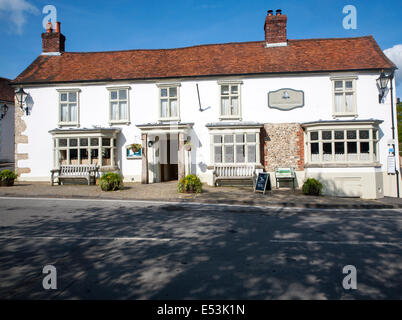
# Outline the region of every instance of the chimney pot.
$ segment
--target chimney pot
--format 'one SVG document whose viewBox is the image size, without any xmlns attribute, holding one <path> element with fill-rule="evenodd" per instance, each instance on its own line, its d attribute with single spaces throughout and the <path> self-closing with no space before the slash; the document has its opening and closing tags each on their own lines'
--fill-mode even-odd
<svg viewBox="0 0 402 320">
<path fill-rule="evenodd" d="M 272 16 L 273 14 L 273 10 L 269 10 L 267 11 L 268 15 L 268 16 Z"/>
<path fill-rule="evenodd" d="M 52 33 L 53 30 L 52 25 L 52 24 L 49 20 L 46 25 L 46 29 L 47 33 Z"/>
<path fill-rule="evenodd" d="M 55 25 L 55 31 L 56 33 L 60 33 L 60 22 L 56 22 Z"/>
<path fill-rule="evenodd" d="M 281 9 L 277 9 L 276 11 L 276 15 L 281 15 L 282 14 L 282 10 Z"/>
</svg>

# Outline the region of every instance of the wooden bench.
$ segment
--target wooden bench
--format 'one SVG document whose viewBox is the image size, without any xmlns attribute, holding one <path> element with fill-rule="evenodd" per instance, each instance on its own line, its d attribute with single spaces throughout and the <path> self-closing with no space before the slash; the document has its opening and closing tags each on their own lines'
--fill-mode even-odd
<svg viewBox="0 0 402 320">
<path fill-rule="evenodd" d="M 91 165 L 60 165 L 60 168 L 51 170 L 51 185 L 54 186 L 54 179 L 57 178 L 59 186 L 63 180 L 78 179 L 85 179 L 88 181 L 88 185 L 90 185 L 92 180 L 94 181 L 99 168 L 96 164 Z"/>
<path fill-rule="evenodd" d="M 295 172 L 293 168 L 275 168 L 275 173 L 276 187 L 278 190 L 278 185 L 280 182 L 281 181 L 292 181 L 293 190 L 295 190 L 295 181 L 296 177 Z"/>
<path fill-rule="evenodd" d="M 216 187 L 218 181 L 225 180 L 229 181 L 244 180 L 250 180 L 254 183 L 256 169 L 254 164 L 215 164 L 213 171 L 213 183 Z"/>
</svg>

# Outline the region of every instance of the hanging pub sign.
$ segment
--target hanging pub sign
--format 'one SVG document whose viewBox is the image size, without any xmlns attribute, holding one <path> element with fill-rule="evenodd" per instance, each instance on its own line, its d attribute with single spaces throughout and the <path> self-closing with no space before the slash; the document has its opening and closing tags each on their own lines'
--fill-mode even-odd
<svg viewBox="0 0 402 320">
<path fill-rule="evenodd" d="M 138 159 L 142 157 L 142 145 L 138 143 L 136 143 L 126 146 L 126 158 L 129 159 Z"/>
<path fill-rule="evenodd" d="M 278 109 L 284 111 L 292 110 L 292 109 L 304 106 L 304 92 L 301 90 L 296 90 L 288 88 L 284 88 L 274 91 L 270 91 L 268 94 L 268 107 Z"/>
<path fill-rule="evenodd" d="M 262 172 L 258 173 L 258 174 L 255 186 L 255 192 L 263 192 L 264 195 L 265 193 L 266 190 L 271 191 L 272 187 L 271 189 L 270 177 L 269 173 Z"/>
</svg>

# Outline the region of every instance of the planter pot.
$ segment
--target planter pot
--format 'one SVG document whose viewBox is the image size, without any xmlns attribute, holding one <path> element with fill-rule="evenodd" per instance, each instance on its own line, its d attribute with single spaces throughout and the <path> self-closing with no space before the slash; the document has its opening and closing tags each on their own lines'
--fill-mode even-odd
<svg viewBox="0 0 402 320">
<path fill-rule="evenodd" d="M 14 184 L 14 179 L 7 179 L 5 180 L 1 180 L 0 182 L 0 186 L 13 186 Z"/>
</svg>

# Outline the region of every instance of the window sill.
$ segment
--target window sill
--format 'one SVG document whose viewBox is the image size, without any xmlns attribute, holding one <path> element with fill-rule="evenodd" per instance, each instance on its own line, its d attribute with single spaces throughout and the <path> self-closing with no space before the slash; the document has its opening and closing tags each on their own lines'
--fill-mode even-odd
<svg viewBox="0 0 402 320">
<path fill-rule="evenodd" d="M 123 120 L 125 121 L 110 121 L 109 124 L 110 126 L 117 125 L 129 125 L 132 123 L 128 120 Z"/>
<path fill-rule="evenodd" d="M 164 122 L 175 121 L 180 122 L 180 118 L 159 118 L 158 121 L 160 122 Z"/>
<path fill-rule="evenodd" d="M 355 113 L 340 113 L 338 114 L 333 114 L 333 118 L 346 117 L 355 117 L 355 118 L 359 116 Z"/>
<path fill-rule="evenodd" d="M 79 127 L 79 123 L 73 123 L 61 122 L 63 123 L 58 123 L 58 127 Z"/>
<path fill-rule="evenodd" d="M 239 116 L 221 116 L 220 115 L 219 120 L 241 120 L 241 117 Z"/>
<path fill-rule="evenodd" d="M 330 162 L 326 163 L 308 163 L 304 164 L 304 168 L 346 168 L 367 167 L 375 167 L 377 168 L 382 166 L 379 162 L 354 162 L 346 163 L 342 162 L 338 163 L 333 162 Z"/>
</svg>

